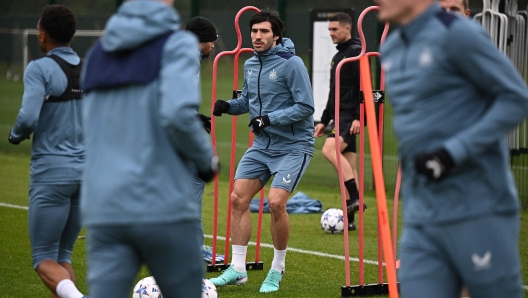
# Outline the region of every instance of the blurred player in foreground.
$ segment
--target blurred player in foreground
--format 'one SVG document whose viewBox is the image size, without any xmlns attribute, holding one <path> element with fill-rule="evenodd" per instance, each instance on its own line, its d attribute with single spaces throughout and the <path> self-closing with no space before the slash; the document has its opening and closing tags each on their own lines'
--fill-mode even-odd
<svg viewBox="0 0 528 298">
<path fill-rule="evenodd" d="M 394 129 L 399 141 L 399 154 L 403 170 L 404 228 L 400 243 L 401 265 L 399 275 L 402 296 L 409 298 L 417 297 L 444 298 L 459 297 L 463 285 L 467 286 L 473 298 L 490 297 L 504 297 L 519 298 L 523 296 L 518 247 L 519 221 L 519 202 L 509 164 L 507 133 L 528 115 L 528 89 L 508 59 L 498 50 L 482 27 L 464 17 L 446 12 L 433 0 L 375 0 L 379 7 L 379 19 L 400 25 L 389 37 L 381 49 L 382 65 L 386 73 L 386 86 L 394 111 Z"/>
<path fill-rule="evenodd" d="M 193 181 L 197 175 L 206 182 L 213 178 L 217 170 L 217 161 L 214 157 L 210 141 L 202 129 L 202 123 L 197 115 L 200 98 L 197 76 L 199 70 L 198 41 L 192 33 L 180 29 L 180 17 L 174 9 L 172 0 L 157 1 L 156 0 L 126 1 L 109 20 L 101 40 L 90 50 L 82 80 L 85 93 L 83 109 L 83 119 L 86 142 L 86 167 L 81 201 L 83 221 L 89 233 L 87 250 L 88 258 L 88 283 L 92 297 L 130 297 L 130 290 L 141 265 L 146 264 L 165 297 L 200 297 L 203 272 L 203 263 L 200 252 L 201 242 L 200 206 L 195 199 Z"/>
<path fill-rule="evenodd" d="M 356 135 L 360 131 L 359 66 L 359 61 L 345 64 L 341 70 L 340 109 L 340 130 L 341 164 L 348 196 L 347 201 L 348 231 L 356 230 L 354 215 L 359 209 L 359 194 L 356 181 L 357 176 L 356 165 Z M 342 59 L 358 56 L 361 52 L 361 41 L 357 38 L 353 38 L 351 33 L 352 21 L 348 14 L 340 12 L 330 18 L 328 26 L 330 35 L 338 51 L 333 57 L 331 64 L 330 77 L 330 89 L 326 107 L 321 117 L 321 122 L 315 126 L 315 138 L 323 135 L 325 128 L 334 117 L 335 113 L 335 75 L 337 66 Z M 327 136 L 322 151 L 323 155 L 337 170 L 338 166 L 337 162 L 335 144 L 335 129 Z"/>
<path fill-rule="evenodd" d="M 218 36 L 214 24 L 206 18 L 198 16 L 190 20 L 184 29 L 195 34 L 199 40 L 200 44 L 200 51 L 198 52 L 200 61 L 208 57 L 214 48 L 214 42 Z M 194 180 L 194 186 L 196 187 L 195 194 L 196 200 L 199 204 L 200 208 L 200 214 L 202 214 L 202 201 L 205 185 L 202 179 L 196 177 Z M 212 261 L 212 248 L 204 244 L 203 229 L 203 224 L 201 225 L 202 255 L 205 261 L 210 262 Z M 211 117 L 201 114 L 197 114 L 202 121 L 204 130 L 209 134 L 211 130 Z M 223 255 L 216 255 L 216 262 L 223 262 L 224 259 Z M 198 72 L 198 80 L 200 77 L 200 72 Z"/>
<path fill-rule="evenodd" d="M 76 277 L 71 262 L 73 248 L 81 228 L 79 206 L 79 195 L 84 158 L 84 141 L 81 122 L 81 90 L 79 81 L 82 64 L 81 60 L 69 45 L 76 30 L 76 18 L 70 9 L 61 5 L 44 6 L 37 28 L 37 36 L 40 48 L 47 56 L 31 62 L 27 67 L 24 76 L 24 94 L 21 108 L 15 124 L 9 135 L 9 142 L 16 145 L 25 140 L 33 133 L 32 157 L 30 175 L 29 230 L 33 262 L 33 267 L 40 278 L 52 293 L 52 297 L 73 298 L 84 297 L 75 286 Z"/>
<path fill-rule="evenodd" d="M 470 12 L 468 0 L 439 0 L 438 2 L 441 7 L 445 10 L 449 12 L 456 13 L 458 13 L 463 16 L 468 17 L 470 16 Z M 469 293 L 466 287 L 464 287 L 462 291 L 462 297 L 465 298 L 469 298 Z"/>
<path fill-rule="evenodd" d="M 274 174 L 274 178 L 268 195 L 271 217 L 270 228 L 274 246 L 274 257 L 270 270 L 259 292 L 277 292 L 285 270 L 285 261 L 289 232 L 289 219 L 286 209 L 286 203 L 292 191 L 296 188 L 314 153 L 313 121 L 314 103 L 308 73 L 301 59 L 294 55 L 293 42 L 281 36 L 285 26 L 276 12 L 259 12 L 250 19 L 251 37 L 255 55 L 246 61 L 244 67 L 244 86 L 240 97 L 228 101 L 216 100 L 213 115 L 220 116 L 224 113 L 235 115 L 250 113 L 251 120 L 249 125 L 256 136 L 252 147 L 247 150 L 239 163 L 235 177 L 234 189 L 230 196 L 232 207 L 231 227 L 232 247 L 232 264 L 220 277 L 211 279 L 212 283 L 218 286 L 246 284 L 247 280 L 246 263 L 247 247 L 252 231 L 249 205 L 253 198 Z"/>
</svg>

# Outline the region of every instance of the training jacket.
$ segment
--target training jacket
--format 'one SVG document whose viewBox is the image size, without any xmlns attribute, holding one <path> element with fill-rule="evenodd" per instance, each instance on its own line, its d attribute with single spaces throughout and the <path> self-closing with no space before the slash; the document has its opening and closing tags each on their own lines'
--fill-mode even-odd
<svg viewBox="0 0 528 298">
<path fill-rule="evenodd" d="M 359 60 L 344 64 L 341 69 L 340 84 L 340 119 L 349 121 L 360 120 L 360 100 L 359 93 L 360 89 L 359 66 Z M 343 59 L 357 57 L 361 52 L 361 41 L 357 38 L 352 38 L 349 40 L 336 46 L 338 51 L 334 56 L 331 63 L 330 80 L 330 89 L 327 104 L 321 118 L 321 123 L 326 126 L 335 116 L 335 75 L 337 66 Z"/>
<path fill-rule="evenodd" d="M 193 182 L 198 170 L 204 172 L 210 168 L 213 154 L 211 144 L 197 116 L 200 98 L 197 75 L 199 71 L 198 42 L 194 34 L 180 29 L 180 18 L 174 9 L 158 1 L 126 1 L 107 23 L 104 34 L 101 39 L 101 46 L 104 51 L 117 55 L 129 51 L 139 51 L 139 47 L 168 34 L 168 38 L 162 46 L 159 72 L 153 80 L 145 84 L 131 84 L 109 89 L 97 89 L 85 93 L 83 117 L 85 128 L 87 158 L 81 202 L 83 223 L 87 226 L 173 222 L 199 219 L 200 213 L 195 199 Z M 87 58 L 85 70 L 89 69 L 92 54 L 96 53 L 94 48 Z M 127 73 L 122 76 L 142 75 L 140 69 L 131 74 Z M 91 79 L 83 72 L 83 84 Z"/>
<path fill-rule="evenodd" d="M 393 127 L 398 139 L 399 154 L 403 169 L 402 195 L 404 200 L 404 219 L 407 224 L 439 223 L 496 214 L 515 214 L 520 207 L 512 175 L 509 168 L 509 152 L 506 134 L 528 115 L 528 89 L 508 59 L 498 50 L 482 27 L 470 20 L 445 12 L 435 3 L 421 15 L 408 24 L 393 31 L 381 48 L 382 64 L 386 72 L 386 87 L 394 112 Z M 454 161 L 454 167 L 442 181 L 432 181 L 414 170 L 414 158 L 418 154 L 434 151 L 442 148 L 446 149 Z"/>
<path fill-rule="evenodd" d="M 228 114 L 235 115 L 250 113 L 250 119 L 259 116 L 268 115 L 271 125 L 263 129 L 256 137 L 253 143 L 253 148 L 306 153 L 312 155 L 314 151 L 314 124 L 313 120 L 314 106 L 313 95 L 308 73 L 301 59 L 295 55 L 294 45 L 289 38 L 283 38 L 283 44 L 279 44 L 263 53 L 254 52 L 254 56 L 247 60 L 244 65 L 244 83 L 241 96 L 236 99 L 229 100 L 230 106 Z"/>
<path fill-rule="evenodd" d="M 84 139 L 82 131 L 81 110 L 81 100 L 71 100 L 59 102 L 49 102 L 45 100 L 50 96 L 59 96 L 65 92 L 68 82 L 66 75 L 57 62 L 50 58 L 45 57 L 29 62 L 24 74 L 24 91 L 21 108 L 17 117 L 16 122 L 10 133 L 15 141 L 25 141 L 33 132 L 30 171 L 31 183 L 44 183 L 61 184 L 79 182 L 82 174 L 84 159 Z M 81 62 L 77 54 L 69 47 L 58 47 L 48 52 L 47 56 L 54 54 L 73 65 L 77 65 Z"/>
</svg>

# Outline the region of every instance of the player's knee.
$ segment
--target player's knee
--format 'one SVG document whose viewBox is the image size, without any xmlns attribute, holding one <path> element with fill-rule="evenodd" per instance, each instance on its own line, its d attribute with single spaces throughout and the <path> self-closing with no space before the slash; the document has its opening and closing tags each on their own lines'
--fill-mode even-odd
<svg viewBox="0 0 528 298">
<path fill-rule="evenodd" d="M 270 196 L 269 200 L 269 204 L 270 212 L 273 214 L 277 214 L 281 213 L 286 212 L 286 203 L 282 200 L 279 198 L 271 198 Z"/>
<path fill-rule="evenodd" d="M 249 200 L 241 196 L 237 193 L 234 191 L 233 191 L 230 196 L 230 201 L 234 210 L 244 210 L 248 208 L 249 208 Z"/>
<path fill-rule="evenodd" d="M 328 160 L 334 158 L 335 154 L 335 149 L 329 146 L 324 146 L 322 149 L 322 153 L 324 157 Z"/>
</svg>

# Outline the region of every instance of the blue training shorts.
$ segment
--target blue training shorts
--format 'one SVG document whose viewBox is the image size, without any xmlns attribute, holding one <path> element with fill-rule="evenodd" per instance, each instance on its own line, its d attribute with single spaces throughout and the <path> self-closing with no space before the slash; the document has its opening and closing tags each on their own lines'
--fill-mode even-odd
<svg viewBox="0 0 528 298">
<path fill-rule="evenodd" d="M 200 297 L 202 289 L 203 267 L 203 261 L 200 248 L 202 244 L 199 237 L 200 225 L 198 220 L 191 221 L 154 223 L 142 223 L 123 225 L 89 226 L 87 236 L 88 282 L 90 297 L 130 297 L 130 292 L 134 285 L 134 281 L 142 265 L 145 264 L 156 281 L 164 297 Z"/>
<path fill-rule="evenodd" d="M 308 165 L 312 157 L 311 155 L 305 153 L 297 152 L 282 151 L 264 150 L 249 148 L 244 155 L 238 165 L 235 177 L 235 180 L 240 179 L 249 179 L 260 178 L 263 187 L 273 175 L 274 177 L 270 188 L 281 188 L 291 193 L 296 188 Z"/>
<path fill-rule="evenodd" d="M 402 297 L 409 298 L 419 297 L 438 298 L 459 298 L 463 284 L 467 287 L 472 298 L 496 297 L 520 298 L 524 296 L 520 273 L 520 263 L 518 247 L 519 227 L 519 215 L 490 215 L 486 217 L 470 219 L 454 223 L 415 226 L 410 224 L 404 228 L 400 243 L 400 254 L 401 266 L 399 270 L 399 277 Z"/>
<path fill-rule="evenodd" d="M 73 248 L 81 229 L 79 205 L 79 199 L 80 183 L 64 184 L 53 184 L 31 183 L 29 193 L 30 200 L 28 218 L 30 239 L 32 254 L 32 261 L 34 270 L 44 260 L 49 259 L 59 262 L 71 263 L 71 260 Z"/>
</svg>

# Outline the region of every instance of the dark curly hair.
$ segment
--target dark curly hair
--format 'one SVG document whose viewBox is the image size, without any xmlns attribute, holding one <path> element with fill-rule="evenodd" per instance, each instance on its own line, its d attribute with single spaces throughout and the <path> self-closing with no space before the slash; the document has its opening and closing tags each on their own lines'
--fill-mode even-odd
<svg viewBox="0 0 528 298">
<path fill-rule="evenodd" d="M 285 28 L 284 24 L 281 20 L 277 11 L 271 11 L 263 10 L 253 15 L 251 19 L 249 24 L 250 30 L 254 24 L 262 23 L 267 21 L 271 23 L 272 31 L 274 36 L 279 36 L 279 39 L 277 40 L 277 44 L 282 43 L 282 35 Z"/>
<path fill-rule="evenodd" d="M 43 8 L 41 17 L 39 23 L 41 27 L 51 38 L 55 42 L 61 44 L 66 44 L 70 42 L 72 38 L 76 31 L 76 19 L 74 14 L 68 7 L 61 5 L 48 5 Z"/>
</svg>

